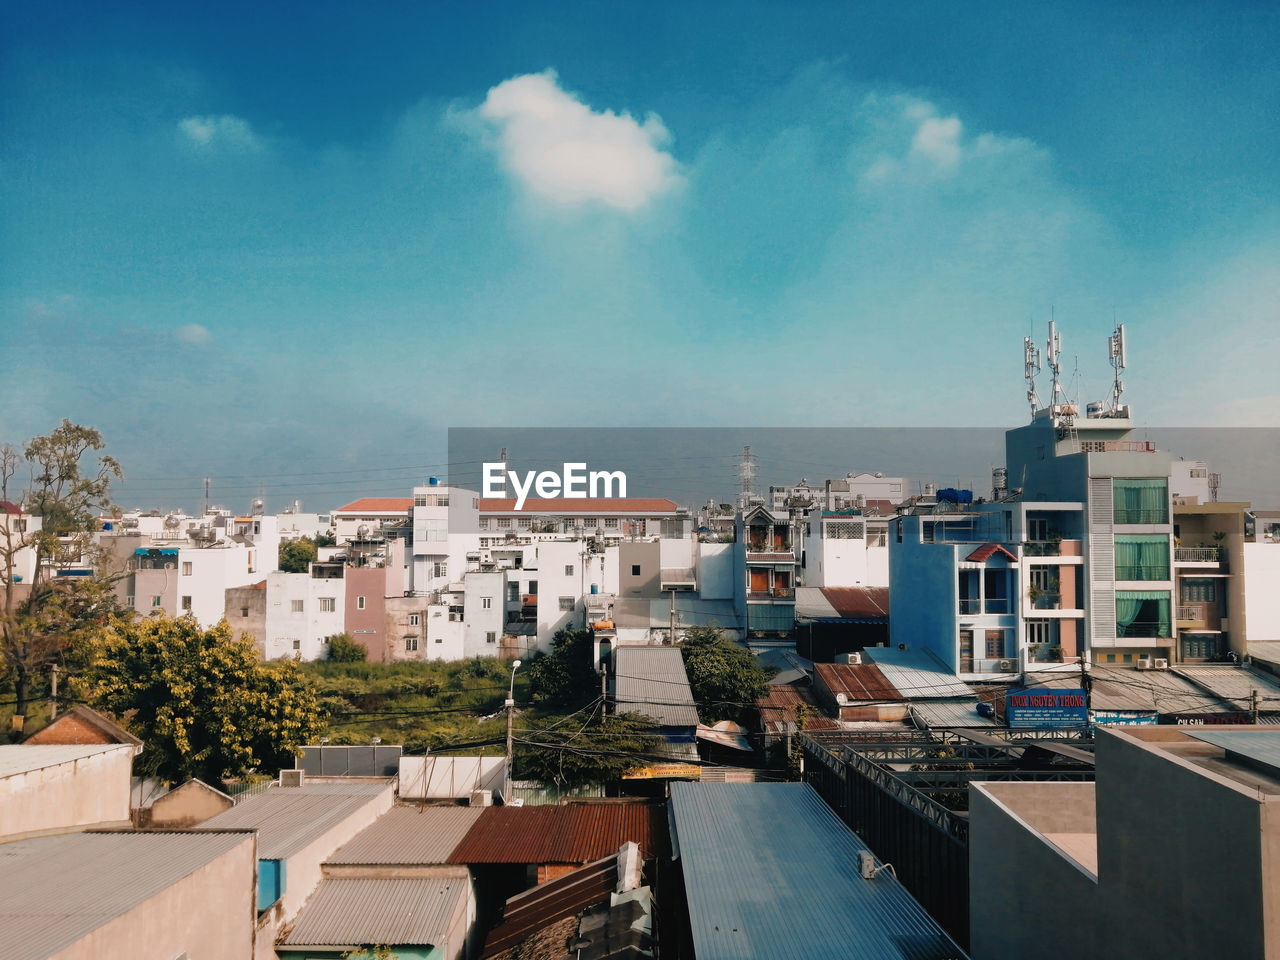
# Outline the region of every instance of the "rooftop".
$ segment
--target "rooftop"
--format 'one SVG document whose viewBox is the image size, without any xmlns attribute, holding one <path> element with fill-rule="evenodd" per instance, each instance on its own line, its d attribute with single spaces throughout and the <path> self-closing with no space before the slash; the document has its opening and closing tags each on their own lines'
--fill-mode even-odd
<svg viewBox="0 0 1280 960">
<path fill-rule="evenodd" d="M 331 513 L 408 513 L 415 503 L 412 497 L 368 497 L 359 499 L 335 510 Z"/>
<path fill-rule="evenodd" d="M 63 834 L 0 844 L 0 920 L 6 960 L 35 960 L 53 955 L 183 879 L 251 837 L 247 832 L 134 832 L 123 831 Z M 249 878 L 246 874 L 244 896 L 246 916 L 251 904 Z"/>
<path fill-rule="evenodd" d="M 627 841 L 638 843 L 643 858 L 652 858 L 666 847 L 664 807 L 655 805 L 631 803 L 609 804 L 576 803 L 561 806 L 503 807 L 484 808 L 482 814 L 449 857 L 449 862 L 457 864 L 495 863 L 586 863 L 613 854 Z"/>
<path fill-rule="evenodd" d="M 852 700 L 861 701 L 901 701 L 904 697 L 892 685 L 876 665 L 871 663 L 857 664 L 831 664 L 821 663 L 815 665 L 814 669 L 818 679 L 833 695 L 842 694 Z"/>
<path fill-rule="evenodd" d="M 697 727 L 698 716 L 679 647 L 670 646 L 636 646 L 624 645 L 613 649 L 613 686 L 617 713 L 636 712 L 649 717 L 658 725 L 672 727 Z"/>
<path fill-rule="evenodd" d="M 760 714 L 762 725 L 767 732 L 778 734 L 785 733 L 785 723 L 794 723 L 797 709 L 803 705 L 808 711 L 805 726 L 807 731 L 839 729 L 839 725 L 833 720 L 823 715 L 807 684 L 776 684 L 771 686 L 768 695 L 755 702 Z"/>
<path fill-rule="evenodd" d="M 451 806 L 445 807 L 409 805 L 405 804 L 394 807 L 329 857 L 326 862 L 334 864 L 445 864 L 454 850 L 482 814 L 484 808 Z"/>
<path fill-rule="evenodd" d="M 799 587 L 796 592 L 796 616 L 800 618 L 861 623 L 879 623 L 888 621 L 889 591 L 887 587 Z"/>
<path fill-rule="evenodd" d="M 932 699 L 971 698 L 975 695 L 972 689 L 957 679 L 935 658 L 926 651 L 910 649 L 902 650 L 891 647 L 874 647 L 863 650 L 864 658 L 876 665 L 889 683 L 905 698 L 927 698 Z"/>
<path fill-rule="evenodd" d="M 460 910 L 464 907 L 470 880 L 455 877 L 370 878 L 324 878 L 306 902 L 289 932 L 278 942 L 288 947 L 356 947 L 369 944 L 428 946 L 445 945 Z"/>
<path fill-rule="evenodd" d="M 25 744 L 0 746 L 0 778 L 13 776 L 67 763 L 114 751 L 123 751 L 132 756 L 134 749 L 134 744 Z"/>
<path fill-rule="evenodd" d="M 887 870 L 868 881 L 859 875 L 859 854 L 868 848 L 844 824 L 809 785 L 798 783 L 733 784 L 676 782 L 670 784 L 674 846 L 683 871 L 694 950 L 702 958 L 731 957 L 737 960 L 803 958 L 836 954 L 870 960 L 955 960 L 965 955 Z"/>
<path fill-rule="evenodd" d="M 391 787 L 389 780 L 376 783 L 309 784 L 299 787 L 281 787 L 252 798 L 208 820 L 197 829 L 257 829 L 259 859 L 285 859 L 302 849 Z"/>
</svg>

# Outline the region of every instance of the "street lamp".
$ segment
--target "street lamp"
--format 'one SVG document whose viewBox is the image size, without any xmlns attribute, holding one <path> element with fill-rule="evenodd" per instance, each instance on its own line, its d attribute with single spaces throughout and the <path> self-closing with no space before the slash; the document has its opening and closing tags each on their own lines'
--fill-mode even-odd
<svg viewBox="0 0 1280 960">
<path fill-rule="evenodd" d="M 507 714 L 506 756 L 506 773 L 504 789 L 504 803 L 509 799 L 513 765 L 513 719 L 515 702 L 514 697 L 514 678 L 516 670 L 521 666 L 521 661 L 517 659 L 512 663 L 511 676 L 508 694 L 505 703 Z"/>
</svg>

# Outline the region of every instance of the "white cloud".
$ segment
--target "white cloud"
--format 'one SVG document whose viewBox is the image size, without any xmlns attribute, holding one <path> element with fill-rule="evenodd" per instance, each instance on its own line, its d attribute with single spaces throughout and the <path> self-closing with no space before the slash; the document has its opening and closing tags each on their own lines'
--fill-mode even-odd
<svg viewBox="0 0 1280 960">
<path fill-rule="evenodd" d="M 862 178 L 868 182 L 887 181 L 892 179 L 935 180 L 953 177 L 973 162 L 1007 153 L 1032 151 L 1036 149 L 1030 141 L 989 133 L 970 136 L 958 116 L 940 116 L 934 104 L 911 97 L 889 97 L 888 104 L 893 108 L 882 122 L 879 136 L 885 140 L 885 150 L 866 167 Z M 868 112 L 878 112 L 887 103 L 873 95 L 863 105 Z"/>
<path fill-rule="evenodd" d="M 177 130 L 184 142 L 199 150 L 207 150 L 218 147 L 244 151 L 259 150 L 261 143 L 245 119 L 232 115 L 189 116 L 179 121 Z"/>
<path fill-rule="evenodd" d="M 180 342 L 193 345 L 205 345 L 212 341 L 212 334 L 202 325 L 192 323 L 182 326 L 175 331 L 175 335 Z"/>
<path fill-rule="evenodd" d="M 496 134 L 495 144 L 506 168 L 534 194 L 559 205 L 574 206 L 598 203 L 623 211 L 636 211 L 682 182 L 675 158 L 662 148 L 671 137 L 656 114 L 650 114 L 642 123 L 625 113 L 597 112 L 558 85 L 554 71 L 515 77 L 492 88 L 477 112 Z"/>
</svg>

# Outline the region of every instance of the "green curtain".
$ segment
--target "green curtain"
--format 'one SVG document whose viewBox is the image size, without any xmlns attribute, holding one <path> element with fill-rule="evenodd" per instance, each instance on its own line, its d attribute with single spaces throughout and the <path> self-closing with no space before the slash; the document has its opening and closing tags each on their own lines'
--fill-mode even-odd
<svg viewBox="0 0 1280 960">
<path fill-rule="evenodd" d="M 1116 592 L 1116 613 L 1118 627 L 1128 628 L 1137 617 L 1142 605 L 1142 600 L 1122 593 Z"/>
<path fill-rule="evenodd" d="M 1169 580 L 1169 543 L 1167 535 L 1152 535 L 1116 535 L 1115 540 L 1115 579 L 1120 580 Z"/>
<path fill-rule="evenodd" d="M 1171 594 L 1166 591 L 1116 591 L 1117 632 L 1119 636 L 1132 635 L 1143 635 L 1163 637 L 1172 637 L 1171 606 Z M 1126 634 L 1126 631 L 1136 622 L 1143 626 L 1143 633 Z M 1145 632 L 1154 628 L 1154 633 Z"/>
<path fill-rule="evenodd" d="M 1118 478 L 1113 481 L 1115 522 L 1120 523 L 1164 523 L 1168 521 L 1168 505 L 1167 482 L 1164 478 Z"/>
</svg>

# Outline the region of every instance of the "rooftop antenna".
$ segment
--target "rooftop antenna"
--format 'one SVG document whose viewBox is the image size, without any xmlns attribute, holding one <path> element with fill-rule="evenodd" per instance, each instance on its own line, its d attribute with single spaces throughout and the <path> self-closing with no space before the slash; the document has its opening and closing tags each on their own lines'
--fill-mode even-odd
<svg viewBox="0 0 1280 960">
<path fill-rule="evenodd" d="M 204 494 L 202 516 L 207 515 L 210 504 L 210 490 L 211 478 L 207 477 L 203 479 L 204 487 Z"/>
<path fill-rule="evenodd" d="M 1124 386 L 1121 376 L 1126 367 L 1126 345 L 1124 324 L 1119 324 L 1109 339 L 1109 351 L 1110 361 L 1114 371 L 1114 377 L 1112 393 L 1110 400 L 1110 410 L 1113 415 L 1119 415 Z"/>
<path fill-rule="evenodd" d="M 1039 400 L 1035 385 L 1035 378 L 1041 371 L 1041 354 L 1032 337 L 1028 336 L 1024 338 L 1024 377 L 1028 383 L 1027 397 L 1031 410 L 1031 414 L 1033 421 L 1039 408 Z"/>
<path fill-rule="evenodd" d="M 1055 407 L 1061 401 L 1063 394 L 1061 383 L 1061 338 L 1056 326 L 1055 320 L 1051 319 L 1049 323 L 1046 356 L 1052 379 L 1052 391 L 1050 403 L 1051 407 Z"/>
</svg>

